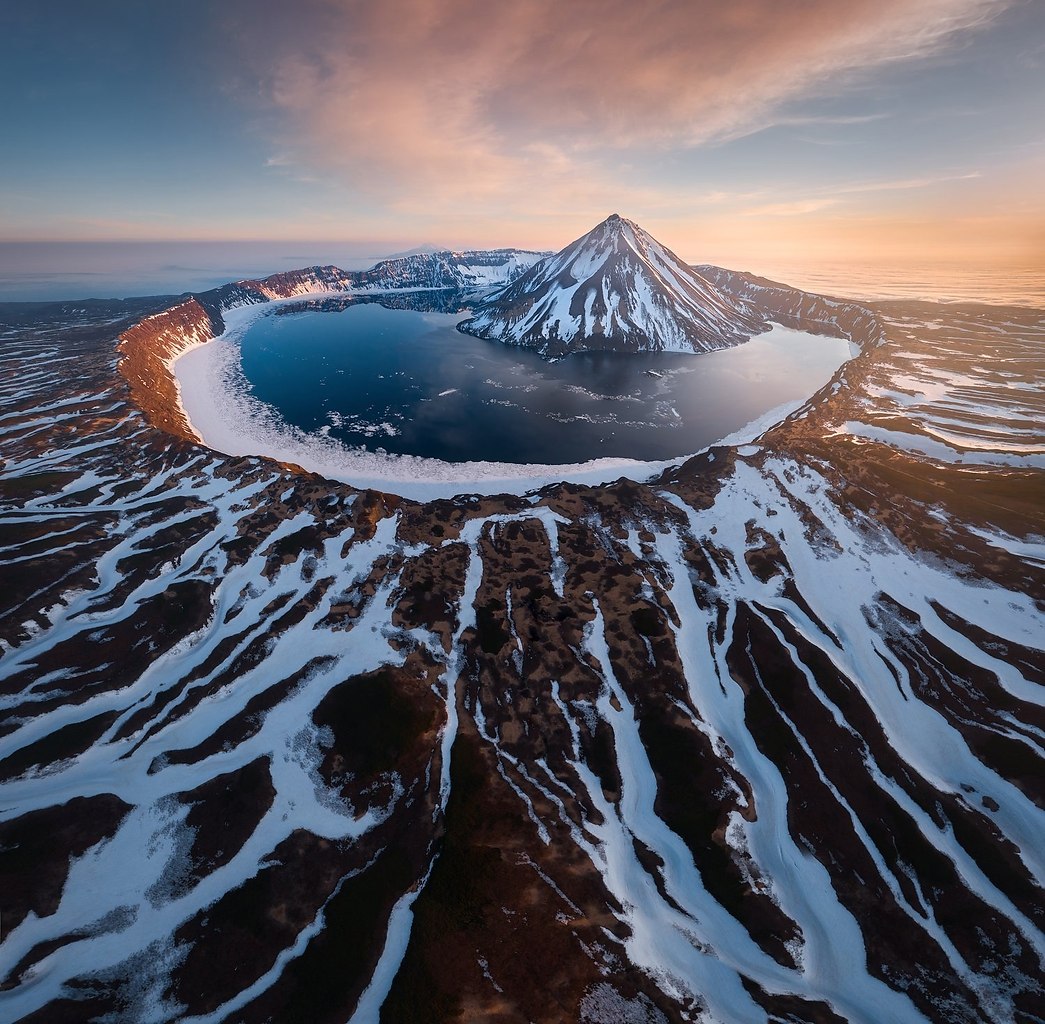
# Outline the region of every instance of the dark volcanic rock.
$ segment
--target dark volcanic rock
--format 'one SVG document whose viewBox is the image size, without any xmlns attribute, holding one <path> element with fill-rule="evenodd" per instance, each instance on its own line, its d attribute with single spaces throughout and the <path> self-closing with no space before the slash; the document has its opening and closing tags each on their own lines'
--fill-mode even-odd
<svg viewBox="0 0 1045 1024">
<path fill-rule="evenodd" d="M 531 496 L 464 496 L 423 504 L 334 483 L 261 459 L 227 458 L 197 446 L 176 408 L 168 361 L 186 345 L 213 336 L 232 305 L 349 287 L 336 269 L 316 268 L 168 302 L 0 309 L 0 566 L 0 1019 L 174 1021 L 204 1013 L 228 1021 L 560 1021 L 1019 1022 L 1039 1019 L 1043 989 L 1042 834 L 1043 630 L 1041 312 L 910 303 L 872 308 L 705 266 L 698 275 L 745 314 L 851 340 L 862 350 L 807 404 L 747 447 L 711 449 L 647 483 L 558 484 Z"/>
</svg>

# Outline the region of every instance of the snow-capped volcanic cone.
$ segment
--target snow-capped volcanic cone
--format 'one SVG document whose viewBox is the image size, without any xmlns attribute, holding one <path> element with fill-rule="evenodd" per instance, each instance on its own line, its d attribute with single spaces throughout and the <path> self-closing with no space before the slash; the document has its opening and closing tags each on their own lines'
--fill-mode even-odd
<svg viewBox="0 0 1045 1024">
<path fill-rule="evenodd" d="M 558 253 L 542 260 L 500 292 L 475 307 L 473 318 L 459 324 L 459 329 L 477 336 L 531 348 L 549 357 L 587 350 L 700 352 L 733 346 L 769 329 L 765 319 L 749 307 L 731 299 L 636 224 L 614 214 Z"/>
</svg>

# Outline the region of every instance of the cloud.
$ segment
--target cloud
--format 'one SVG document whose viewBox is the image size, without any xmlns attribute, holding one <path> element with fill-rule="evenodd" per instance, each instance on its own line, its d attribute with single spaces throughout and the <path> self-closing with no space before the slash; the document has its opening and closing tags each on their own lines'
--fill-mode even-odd
<svg viewBox="0 0 1045 1024">
<path fill-rule="evenodd" d="M 815 213 L 828 208 L 837 206 L 849 197 L 858 197 L 865 194 L 923 189 L 951 182 L 967 181 L 982 178 L 980 171 L 915 178 L 850 182 L 817 189 L 799 197 L 759 204 L 741 210 L 744 216 L 794 216 Z"/>
<path fill-rule="evenodd" d="M 745 216 L 798 216 L 818 212 L 837 203 L 837 199 L 825 198 L 820 198 L 770 204 L 766 204 L 749 208 L 743 211 Z"/>
<path fill-rule="evenodd" d="M 855 77 L 883 64 L 932 54 L 961 32 L 987 22 L 1011 0 L 773 0 L 649 0 L 521 0 L 495 4 L 486 0 L 308 0 L 288 13 L 273 6 L 277 26 L 248 6 L 236 30 L 256 71 L 261 99 L 277 114 L 270 139 L 282 157 L 340 175 L 352 188 L 403 209 L 449 210 L 466 198 L 473 209 L 546 193 L 560 203 L 594 207 L 627 194 L 625 164 L 630 152 L 687 147 L 737 137 L 773 123 L 781 106 L 816 92 L 836 92 Z M 879 115 L 835 119 L 834 123 L 859 123 Z"/>
<path fill-rule="evenodd" d="M 861 125 L 882 120 L 890 116 L 884 112 L 864 115 L 840 115 L 836 116 L 820 115 L 775 117 L 773 124 L 779 126 L 803 127 L 808 126 L 844 126 Z"/>
<path fill-rule="evenodd" d="M 964 173 L 903 179 L 852 183 L 836 187 L 830 190 L 830 194 L 836 195 L 855 194 L 886 191 L 901 191 L 925 188 L 948 182 L 972 180 L 982 177 L 979 171 Z"/>
</svg>

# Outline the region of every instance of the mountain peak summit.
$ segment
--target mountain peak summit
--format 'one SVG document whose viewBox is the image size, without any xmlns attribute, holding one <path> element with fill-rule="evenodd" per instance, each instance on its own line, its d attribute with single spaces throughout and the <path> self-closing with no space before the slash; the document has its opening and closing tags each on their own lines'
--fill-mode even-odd
<svg viewBox="0 0 1045 1024">
<path fill-rule="evenodd" d="M 591 234 L 603 230 L 615 231 L 619 232 L 628 227 L 638 231 L 641 231 L 637 224 L 618 213 L 612 213 L 588 233 Z"/>
<path fill-rule="evenodd" d="M 542 355 L 555 356 L 586 350 L 701 352 L 736 345 L 769 328 L 766 321 L 740 300 L 730 298 L 631 220 L 614 213 L 552 257 L 540 261 L 508 287 L 475 307 L 473 317 L 459 325 L 459 329 L 477 336 L 537 349 Z"/>
</svg>

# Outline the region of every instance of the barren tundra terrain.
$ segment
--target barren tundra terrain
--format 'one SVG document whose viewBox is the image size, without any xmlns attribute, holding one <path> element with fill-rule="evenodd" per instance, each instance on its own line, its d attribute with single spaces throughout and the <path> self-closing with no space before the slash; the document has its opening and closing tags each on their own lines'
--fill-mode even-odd
<svg viewBox="0 0 1045 1024">
<path fill-rule="evenodd" d="M 0 307 L 0 1018 L 12 1021 L 415 1021 L 1028 1022 L 1045 1018 L 1043 690 L 1045 679 L 1045 401 L 1042 390 L 1045 314 L 1022 308 L 833 300 L 705 266 L 699 273 L 762 320 L 852 338 L 861 352 L 798 411 L 747 446 L 713 448 L 644 483 L 558 484 L 524 496 L 461 496 L 423 504 L 326 480 L 262 458 L 227 457 L 199 445 L 178 405 L 170 359 L 222 331 L 222 313 L 237 303 L 337 288 L 330 273 L 286 275 L 188 299 Z"/>
</svg>

